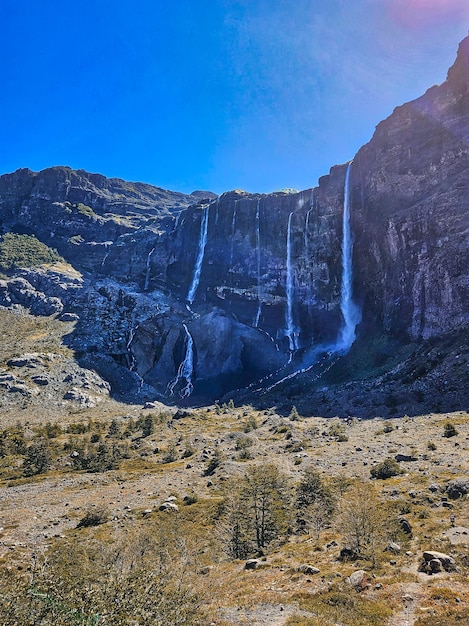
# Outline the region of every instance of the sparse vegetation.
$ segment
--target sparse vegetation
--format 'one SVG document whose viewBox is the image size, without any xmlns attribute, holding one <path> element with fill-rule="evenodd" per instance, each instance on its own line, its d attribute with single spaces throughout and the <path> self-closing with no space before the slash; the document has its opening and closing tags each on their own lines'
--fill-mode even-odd
<svg viewBox="0 0 469 626">
<path fill-rule="evenodd" d="M 386 458 L 385 460 L 377 465 L 371 469 L 370 473 L 372 478 L 384 480 L 398 475 L 403 473 L 403 471 L 396 460 L 391 458 Z"/>
<path fill-rule="evenodd" d="M 256 623 L 275 623 L 280 602 L 285 606 L 284 622 L 316 626 L 385 624 L 392 611 L 398 616 L 407 584 L 418 585 L 414 606 L 429 609 L 415 614 L 416 623 L 463 624 L 467 612 L 467 548 L 453 548 L 444 532 L 451 528 L 450 514 L 454 512 L 457 526 L 467 526 L 467 443 L 469 419 L 465 412 L 363 421 L 301 417 L 307 411 L 298 403 L 298 418 L 288 419 L 291 403 L 283 408 L 224 405 L 191 410 L 177 416 L 172 408 L 122 404 L 106 399 L 94 406 L 41 400 L 61 382 L 68 349 L 56 339 L 63 333 L 61 323 L 1 313 L 5 331 L 0 358 L 5 374 L 27 382 L 46 368 L 50 386 L 37 388 L 32 396 L 4 394 L 0 446 L 0 477 L 2 492 L 0 567 L 0 624 L 82 624 L 178 623 L 175 602 L 181 610 L 181 623 Z M 456 558 L 457 568 L 450 588 L 443 578 L 430 577 L 428 586 L 411 573 L 426 549 L 444 550 Z M 384 458 L 399 454 L 413 456 L 415 461 L 396 464 L 406 470 L 385 480 L 371 480 L 371 470 L 379 471 Z M 19 344 L 22 352 L 40 353 L 43 364 L 31 369 L 10 368 L 6 361 L 18 355 Z M 345 580 L 356 570 L 365 570 L 364 582 L 358 591 Z M 142 585 L 148 584 L 157 613 L 149 618 L 149 596 L 141 593 Z M 163 600 L 154 573 L 164 571 L 165 595 Z M 459 430 L 457 438 L 443 437 L 446 422 Z M 244 571 L 243 559 L 255 558 L 255 572 Z M 147 544 L 147 536 L 157 537 L 158 555 Z M 82 374 L 74 368 L 73 384 L 79 386 Z M 39 462 L 45 446 L 46 464 Z M 185 609 L 186 591 L 192 599 Z M 293 603 L 299 604 L 296 618 Z"/>
</svg>

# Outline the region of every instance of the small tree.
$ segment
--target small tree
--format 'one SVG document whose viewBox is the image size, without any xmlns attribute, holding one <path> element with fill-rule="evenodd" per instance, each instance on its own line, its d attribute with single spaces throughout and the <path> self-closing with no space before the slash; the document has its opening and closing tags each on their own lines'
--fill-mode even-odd
<svg viewBox="0 0 469 626">
<path fill-rule="evenodd" d="M 375 567 L 380 546 L 383 550 L 387 540 L 392 536 L 393 526 L 393 517 L 390 513 L 388 506 L 381 502 L 372 484 L 361 482 L 350 488 L 340 502 L 340 511 L 337 523 L 338 529 L 342 534 L 344 541 L 349 548 L 358 555 L 370 559 Z"/>
<path fill-rule="evenodd" d="M 334 495 L 332 491 L 320 474 L 313 468 L 309 466 L 304 473 L 302 479 L 298 485 L 296 497 L 297 519 L 297 524 L 300 529 L 313 528 L 318 538 L 321 530 L 327 526 L 333 514 L 336 504 Z"/>
<path fill-rule="evenodd" d="M 52 459 L 50 448 L 46 440 L 40 440 L 33 443 L 27 448 L 24 461 L 23 462 L 23 474 L 26 476 L 31 476 L 43 473 L 47 471 L 50 468 Z"/>
<path fill-rule="evenodd" d="M 255 535 L 256 547 L 260 550 L 280 535 L 287 533 L 290 525 L 289 506 L 289 493 L 286 478 L 273 463 L 265 466 L 254 466 L 249 469 L 244 478 L 242 484 L 243 497 L 248 508 L 246 512 L 250 517 Z"/>
</svg>

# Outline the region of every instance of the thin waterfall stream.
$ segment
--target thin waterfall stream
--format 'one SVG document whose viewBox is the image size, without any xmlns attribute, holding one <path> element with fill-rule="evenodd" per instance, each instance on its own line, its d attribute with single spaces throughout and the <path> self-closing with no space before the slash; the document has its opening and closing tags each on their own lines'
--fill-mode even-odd
<svg viewBox="0 0 469 626">
<path fill-rule="evenodd" d="M 187 297 L 187 301 L 191 304 L 193 303 L 200 280 L 201 271 L 203 262 L 208 232 L 209 210 L 209 204 L 204 209 L 201 219 L 200 234 L 199 239 L 198 252 L 194 269 L 193 278 Z"/>
</svg>

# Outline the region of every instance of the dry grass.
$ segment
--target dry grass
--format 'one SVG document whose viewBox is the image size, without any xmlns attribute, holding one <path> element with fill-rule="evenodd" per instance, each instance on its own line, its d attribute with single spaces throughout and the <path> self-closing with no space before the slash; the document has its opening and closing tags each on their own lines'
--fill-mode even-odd
<svg viewBox="0 0 469 626">
<path fill-rule="evenodd" d="M 52 468 L 44 474 L 26 478 L 21 475 L 21 455 L 10 454 L 0 459 L 0 555 L 10 567 L 27 567 L 34 549 L 67 541 L 110 544 L 162 518 L 157 507 L 173 494 L 180 511 L 174 519 L 197 549 L 199 564 L 193 574 L 207 591 L 203 604 L 218 626 L 246 623 L 265 625 L 282 624 L 312 626 L 340 623 L 346 626 L 386 624 L 393 606 L 398 619 L 403 595 L 413 590 L 415 626 L 468 624 L 467 615 L 469 545 L 451 546 L 443 533 L 450 527 L 449 514 L 454 512 L 457 525 L 469 526 L 468 498 L 446 502 L 444 487 L 450 481 L 469 473 L 469 414 L 462 412 L 397 419 L 361 421 L 345 427 L 340 420 L 315 417 L 292 421 L 275 413 L 275 408 L 263 412 L 252 407 L 210 407 L 189 411 L 183 419 L 172 420 L 173 410 L 162 406 L 148 411 L 139 406 L 120 404 L 105 396 L 97 406 L 86 408 L 56 398 L 57 389 L 42 389 L 33 398 L 12 398 L 0 407 L 3 431 L 19 423 L 27 443 L 45 432 L 45 423 L 60 424 L 61 431 L 49 441 L 54 450 Z M 374 570 L 369 561 L 338 562 L 341 535 L 333 524 L 317 535 L 292 535 L 288 540 L 271 545 L 257 570 L 245 570 L 243 561 L 227 561 L 217 538 L 217 511 L 229 477 L 243 476 L 249 466 L 275 462 L 294 485 L 311 465 L 339 491 L 345 490 L 350 480 L 370 480 L 370 468 L 395 453 L 415 456 L 418 460 L 400 462 L 405 474 L 373 483 L 381 500 L 393 503 L 395 514 L 406 518 L 413 527 L 413 538 L 398 537 L 403 550 L 395 556 L 383 551 Z M 24 352 L 55 354 L 48 367 L 64 369 L 73 363 L 73 355 L 61 341 L 69 326 L 51 319 L 39 319 L 0 310 L 0 326 L 5 340 L 0 347 L 0 365 L 8 371 L 7 360 Z M 93 432 L 104 441 L 115 441 L 106 436 L 113 418 L 119 426 L 118 444 L 128 443 L 130 457 L 121 460 L 119 469 L 94 473 L 76 470 L 71 463 L 69 442 L 88 442 Z M 460 572 L 432 577 L 416 572 L 421 552 L 427 548 L 455 554 Z M 110 521 L 95 528 L 76 530 L 76 525 L 90 507 L 107 507 Z M 359 594 L 351 591 L 344 579 L 358 568 L 370 573 L 370 586 Z M 145 438 L 139 428 L 124 436 L 126 428 L 153 412 L 156 430 Z M 211 477 L 203 474 L 216 449 L 222 461 Z M 456 424 L 459 435 L 451 438 L 442 437 L 446 421 Z M 240 458 L 240 437 L 249 437 L 249 458 Z M 319 568 L 320 574 L 308 575 L 299 570 L 305 563 Z M 169 449 L 174 451 L 175 461 L 162 462 Z M 191 496 L 194 503 L 186 506 L 184 496 Z M 40 393 L 52 394 L 47 404 Z M 435 449 L 428 449 L 428 441 L 435 443 Z M 340 432 L 347 438 L 340 442 Z"/>
</svg>

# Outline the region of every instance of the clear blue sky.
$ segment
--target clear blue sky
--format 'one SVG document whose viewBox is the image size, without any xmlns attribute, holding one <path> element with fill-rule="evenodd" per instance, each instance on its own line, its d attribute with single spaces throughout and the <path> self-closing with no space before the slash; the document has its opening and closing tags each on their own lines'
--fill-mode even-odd
<svg viewBox="0 0 469 626">
<path fill-rule="evenodd" d="M 458 44 L 469 30 L 469 0 L 73 0 L 0 0 L 0 174 L 24 167 L 36 170 L 59 164 L 187 192 L 204 188 L 219 193 L 235 187 L 262 193 L 285 187 L 309 188 L 333 165 L 350 160 L 361 145 L 369 140 L 377 123 L 391 113 L 394 107 L 420 95 L 431 85 L 442 82 L 456 55 Z"/>
</svg>

